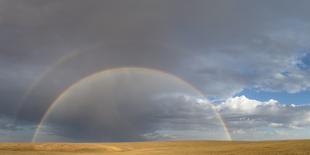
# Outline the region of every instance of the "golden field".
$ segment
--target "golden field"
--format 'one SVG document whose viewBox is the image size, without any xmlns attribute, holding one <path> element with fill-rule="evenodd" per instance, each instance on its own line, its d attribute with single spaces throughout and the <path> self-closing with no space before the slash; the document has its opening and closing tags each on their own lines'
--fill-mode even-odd
<svg viewBox="0 0 310 155">
<path fill-rule="evenodd" d="M 182 141 L 160 142 L 142 142 L 120 143 L 0 143 L 0 155 L 102 155 L 100 154 L 109 155 L 269 155 L 310 155 L 310 140 L 296 140 L 292 141 L 266 141 L 256 142 L 234 141 Z"/>
</svg>

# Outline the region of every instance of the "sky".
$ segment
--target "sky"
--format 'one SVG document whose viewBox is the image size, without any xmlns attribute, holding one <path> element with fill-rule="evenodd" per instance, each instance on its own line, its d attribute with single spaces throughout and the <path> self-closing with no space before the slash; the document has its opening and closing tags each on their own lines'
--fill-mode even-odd
<svg viewBox="0 0 310 155">
<path fill-rule="evenodd" d="M 310 44 L 310 18 L 309 1 L 305 0 L 191 0 L 133 0 L 129 1 L 115 0 L 93 0 L 89 1 L 79 0 L 0 0 L 0 141 L 31 141 L 36 130 L 40 127 L 40 140 L 95 141 L 128 141 L 205 138 L 210 139 L 252 140 L 273 139 L 303 139 L 310 138 Z M 111 72 L 108 77 L 100 74 L 101 79 L 95 79 L 91 82 L 86 81 L 88 76 L 115 68 L 125 68 L 126 71 Z M 47 115 L 48 108 L 55 102 L 59 104 Z M 59 95 L 66 93 L 66 99 L 59 100 Z M 112 119 L 96 119 L 100 117 L 107 117 Z"/>
</svg>

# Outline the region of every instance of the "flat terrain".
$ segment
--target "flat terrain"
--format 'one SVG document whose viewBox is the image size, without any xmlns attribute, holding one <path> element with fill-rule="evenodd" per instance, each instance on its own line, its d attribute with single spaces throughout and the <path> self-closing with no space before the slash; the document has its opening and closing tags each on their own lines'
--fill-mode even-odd
<svg viewBox="0 0 310 155">
<path fill-rule="evenodd" d="M 98 154 L 110 155 L 180 155 L 254 155 L 310 155 L 310 140 L 299 140 L 297 141 L 275 141 L 253 142 L 244 142 L 208 141 L 185 141 L 163 142 L 145 142 L 123 143 L 0 143 L 0 155 L 74 155 L 100 155 Z"/>
</svg>

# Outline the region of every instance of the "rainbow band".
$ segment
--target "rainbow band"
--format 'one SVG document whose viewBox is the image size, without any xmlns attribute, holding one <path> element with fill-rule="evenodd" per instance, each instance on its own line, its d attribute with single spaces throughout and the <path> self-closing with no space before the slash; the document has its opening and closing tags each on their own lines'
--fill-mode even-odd
<svg viewBox="0 0 310 155">
<path fill-rule="evenodd" d="M 92 46 L 88 48 L 84 49 L 78 49 L 71 51 L 68 53 L 62 56 L 53 63 L 42 72 L 30 85 L 23 94 L 19 102 L 18 109 L 16 113 L 18 115 L 19 115 L 20 111 L 24 105 L 24 104 L 35 89 L 40 83 L 41 82 L 58 67 L 59 67 L 69 60 L 70 60 L 82 54 L 86 51 L 88 51 L 97 47 L 101 45 L 101 43 L 97 43 Z"/>
<path fill-rule="evenodd" d="M 179 81 L 179 82 L 183 83 L 187 86 L 193 90 L 202 97 L 205 98 L 205 95 L 200 91 L 192 85 L 187 82 L 181 78 L 175 75 L 162 71 L 154 69 L 138 67 L 122 67 L 118 68 L 114 68 L 101 71 L 94 73 L 79 80 L 71 85 L 67 88 L 54 100 L 45 113 L 40 121 L 39 125 L 37 127 L 33 136 L 32 142 L 36 142 L 37 140 L 38 133 L 41 128 L 43 123 L 44 123 L 48 116 L 60 100 L 62 100 L 70 91 L 72 89 L 80 82 L 87 79 L 87 80 L 91 80 L 100 74 L 109 74 L 115 72 L 122 71 L 135 70 L 139 71 L 156 73 L 165 76 L 172 78 Z M 213 110 L 217 118 L 220 122 L 223 127 L 226 136 L 228 140 L 232 140 L 231 136 L 228 130 L 227 126 L 221 116 L 215 109 L 215 108 L 213 104 L 209 103 Z"/>
</svg>

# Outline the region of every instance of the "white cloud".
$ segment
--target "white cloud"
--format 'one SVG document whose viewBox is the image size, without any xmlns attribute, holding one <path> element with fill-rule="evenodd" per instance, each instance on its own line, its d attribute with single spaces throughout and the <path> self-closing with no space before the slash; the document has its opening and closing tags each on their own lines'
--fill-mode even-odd
<svg viewBox="0 0 310 155">
<path fill-rule="evenodd" d="M 269 124 L 269 126 L 275 128 L 279 127 L 283 127 L 283 124 L 281 123 L 273 123 L 273 122 Z"/>
<path fill-rule="evenodd" d="M 244 96 L 238 96 L 230 98 L 218 105 L 217 104 L 216 108 L 222 116 L 226 123 L 234 139 L 287 139 L 308 138 L 310 137 L 310 133 L 306 131 L 310 130 L 310 105 L 306 105 L 282 104 L 275 100 L 263 101 L 253 100 L 248 98 Z"/>
<path fill-rule="evenodd" d="M 272 99 L 268 101 L 264 102 L 256 101 L 258 100 L 253 100 L 249 99 L 244 96 L 236 96 L 238 97 L 233 97 L 229 98 L 223 103 L 216 108 L 221 111 L 227 109 L 233 112 L 234 112 L 252 113 L 259 109 L 259 107 L 266 106 L 271 107 L 271 110 L 276 110 L 276 107 L 275 107 L 278 102 L 277 101 Z"/>
</svg>

